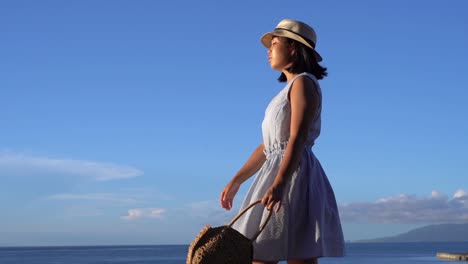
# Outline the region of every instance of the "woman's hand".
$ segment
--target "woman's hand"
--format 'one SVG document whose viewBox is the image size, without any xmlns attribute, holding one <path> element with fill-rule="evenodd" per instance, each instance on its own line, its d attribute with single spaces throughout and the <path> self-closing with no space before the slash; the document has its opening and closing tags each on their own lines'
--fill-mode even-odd
<svg viewBox="0 0 468 264">
<path fill-rule="evenodd" d="M 233 200 L 240 187 L 240 184 L 235 181 L 232 180 L 226 185 L 221 193 L 220 200 L 221 207 L 227 210 L 229 210 L 232 208 Z"/>
<path fill-rule="evenodd" d="M 277 203 L 277 206 L 275 212 L 279 211 L 281 207 L 281 200 L 283 196 L 284 189 L 284 185 L 282 184 L 276 184 L 274 183 L 267 191 L 264 195 L 261 202 L 267 209 L 268 210 L 272 210 Z"/>
</svg>

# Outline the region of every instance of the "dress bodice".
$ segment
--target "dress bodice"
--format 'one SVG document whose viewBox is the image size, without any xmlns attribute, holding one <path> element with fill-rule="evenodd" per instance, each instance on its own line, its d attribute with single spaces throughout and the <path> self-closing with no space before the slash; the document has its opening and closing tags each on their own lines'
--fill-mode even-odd
<svg viewBox="0 0 468 264">
<path fill-rule="evenodd" d="M 262 123 L 262 134 L 265 147 L 266 153 L 276 150 L 284 150 L 290 136 L 291 106 L 288 95 L 293 82 L 300 76 L 305 75 L 313 80 L 319 96 L 319 106 L 315 117 L 313 120 L 308 133 L 305 147 L 310 149 L 313 145 L 316 138 L 319 136 L 321 128 L 321 106 L 322 96 L 319 84 L 315 77 L 309 73 L 301 73 L 288 82 L 284 88 L 273 98 L 266 109 L 264 119 Z"/>
</svg>

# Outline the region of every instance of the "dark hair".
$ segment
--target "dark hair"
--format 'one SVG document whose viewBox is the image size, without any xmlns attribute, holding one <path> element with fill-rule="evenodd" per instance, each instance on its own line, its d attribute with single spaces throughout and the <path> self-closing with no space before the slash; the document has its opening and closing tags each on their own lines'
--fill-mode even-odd
<svg viewBox="0 0 468 264">
<path fill-rule="evenodd" d="M 328 75 L 327 68 L 321 66 L 317 61 L 314 54 L 312 49 L 299 42 L 289 38 L 285 38 L 289 45 L 294 45 L 296 52 L 292 59 L 293 61 L 293 65 L 285 70 L 289 71 L 291 73 L 295 73 L 299 74 L 305 72 L 311 73 L 319 80 L 323 78 Z M 282 72 L 278 79 L 279 82 L 286 82 L 287 80 L 286 76 Z"/>
</svg>

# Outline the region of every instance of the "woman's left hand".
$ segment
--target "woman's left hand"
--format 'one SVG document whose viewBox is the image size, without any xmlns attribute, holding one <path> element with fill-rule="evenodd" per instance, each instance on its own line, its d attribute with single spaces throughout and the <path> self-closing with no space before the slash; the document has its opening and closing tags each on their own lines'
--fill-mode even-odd
<svg viewBox="0 0 468 264">
<path fill-rule="evenodd" d="M 275 212 L 279 211 L 281 207 L 281 200 L 283 196 L 284 189 L 284 185 L 280 184 L 276 184 L 274 183 L 267 191 L 264 195 L 261 201 L 261 203 L 268 209 L 266 210 L 271 210 L 273 209 L 276 204 L 277 206 Z"/>
</svg>

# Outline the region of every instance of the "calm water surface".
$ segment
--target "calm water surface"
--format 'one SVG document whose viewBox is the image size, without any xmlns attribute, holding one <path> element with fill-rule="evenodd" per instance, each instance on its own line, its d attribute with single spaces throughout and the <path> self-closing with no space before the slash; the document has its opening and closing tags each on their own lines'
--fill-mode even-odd
<svg viewBox="0 0 468 264">
<path fill-rule="evenodd" d="M 0 247 L 0 264 L 96 264 L 105 263 L 128 264 L 185 264 L 188 245 L 158 245 L 156 246 L 91 246 L 69 247 Z M 435 256 L 437 252 L 468 252 L 468 242 L 463 242 L 459 243 L 347 243 L 347 255 L 343 258 L 326 258 L 320 259 L 319 263 L 324 264 L 396 264 L 441 264 L 468 263 L 468 262 L 458 262 L 438 260 Z"/>
</svg>

